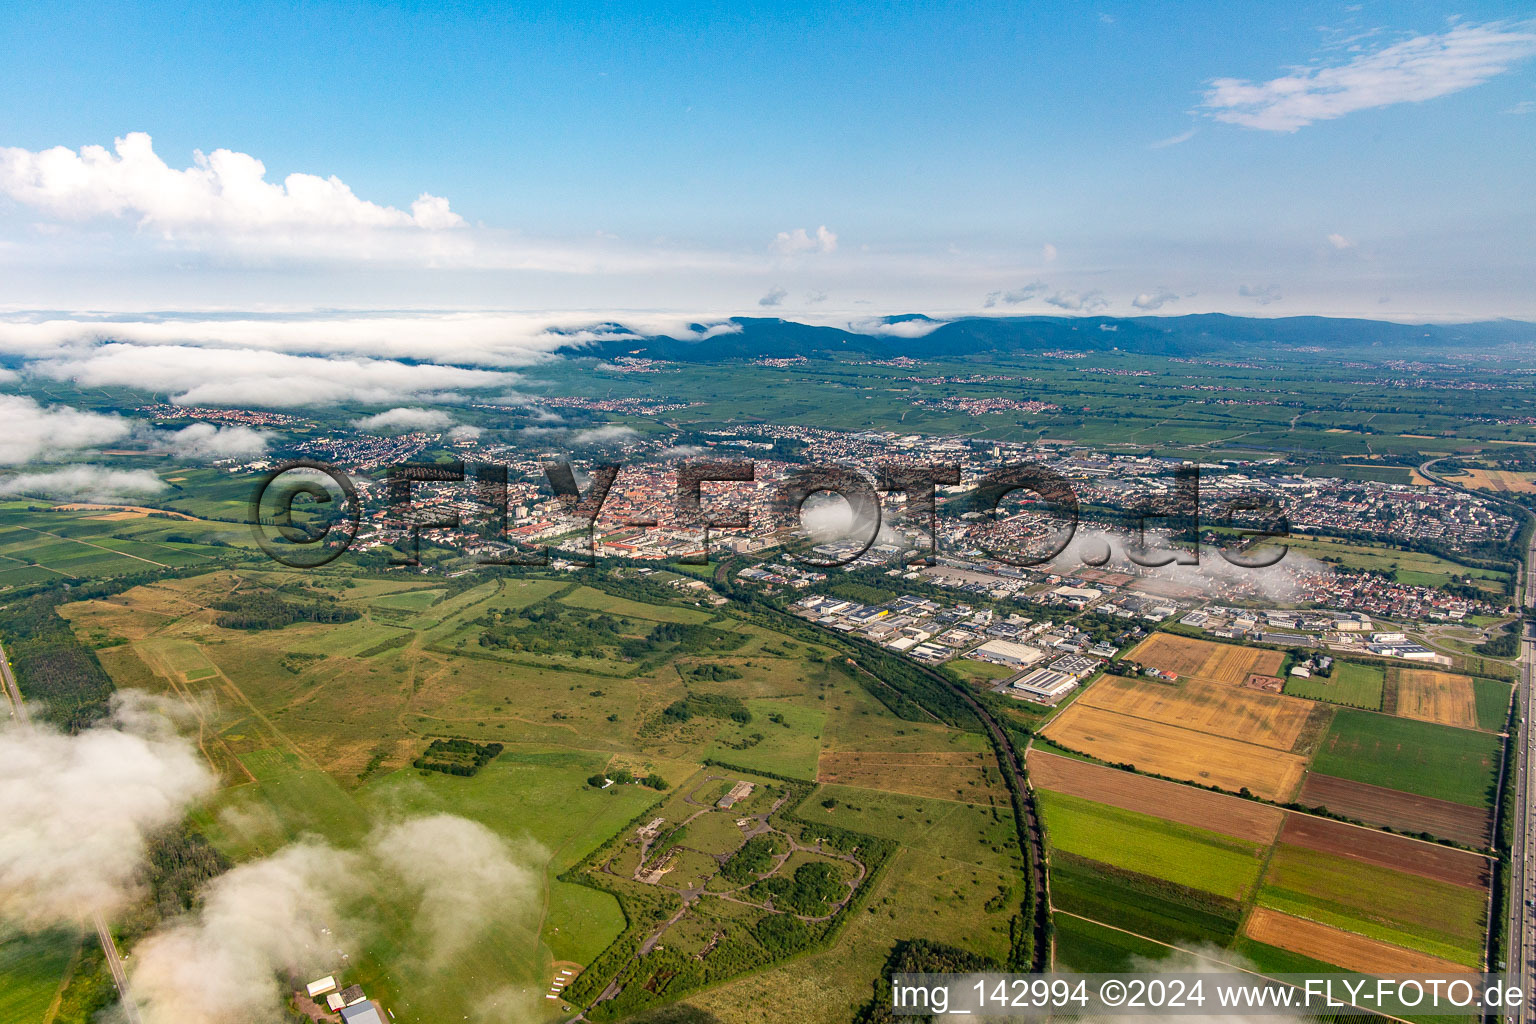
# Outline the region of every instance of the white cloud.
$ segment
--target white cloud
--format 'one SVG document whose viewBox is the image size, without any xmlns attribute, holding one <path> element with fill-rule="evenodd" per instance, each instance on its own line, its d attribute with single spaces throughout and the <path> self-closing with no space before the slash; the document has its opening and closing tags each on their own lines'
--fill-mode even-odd
<svg viewBox="0 0 1536 1024">
<path fill-rule="evenodd" d="M 1066 310 L 1076 312 L 1097 312 L 1107 307 L 1110 303 L 1101 290 L 1096 289 L 1083 293 L 1058 291 L 1048 296 L 1043 300 L 1048 304 Z"/>
<path fill-rule="evenodd" d="M 519 380 L 513 373 L 428 364 L 413 365 L 391 360 L 300 356 L 274 352 L 171 345 L 142 346 L 123 343 L 110 344 L 28 364 L 28 371 L 54 378 L 72 380 L 87 386 L 123 386 L 170 394 L 174 402 L 187 405 L 245 406 L 284 408 L 331 405 L 347 402 L 378 405 L 443 396 L 459 389 L 505 388 Z"/>
<path fill-rule="evenodd" d="M 1536 113 L 1536 100 L 1528 100 L 1520 101 L 1502 112 L 1508 115 L 1512 115 L 1521 116 Z"/>
<path fill-rule="evenodd" d="M 41 320 L 0 319 L 0 351 L 33 356 L 56 354 L 58 349 L 113 342 L 147 345 L 191 345 L 199 347 L 263 349 L 301 355 L 350 355 L 498 367 L 529 365 L 546 359 L 559 348 L 603 341 L 625 341 L 660 335 L 682 340 L 703 340 L 720 334 L 740 332 L 740 326 L 718 315 L 618 311 L 604 317 L 590 312 L 459 312 L 452 313 L 259 316 L 114 319 L 79 317 Z"/>
<path fill-rule="evenodd" d="M 290 174 L 280 183 L 267 182 L 265 164 L 250 155 L 219 148 L 210 154 L 196 153 L 193 166 L 182 170 L 172 169 L 155 153 L 150 135 L 137 131 L 115 140 L 113 152 L 100 145 L 85 146 L 77 153 L 61 146 L 39 152 L 0 146 L 0 194 L 64 219 L 82 220 L 100 217 L 133 217 L 142 227 L 170 234 L 190 230 L 241 234 L 296 230 L 307 234 L 349 229 L 410 229 L 435 231 L 463 226 L 464 220 L 450 210 L 447 200 L 424 193 L 413 203 L 409 212 L 360 199 L 338 178 L 299 173 Z"/>
<path fill-rule="evenodd" d="M 461 424 L 451 428 L 448 432 L 449 440 L 457 442 L 472 442 L 478 439 L 484 432 L 483 428 L 477 426 Z"/>
<path fill-rule="evenodd" d="M 92 465 L 76 465 L 42 472 L 21 473 L 0 479 L 0 495 L 15 496 L 34 496 L 63 501 L 113 501 L 156 494 L 168 486 L 149 470 L 115 470 Z"/>
<path fill-rule="evenodd" d="M 340 850 L 314 838 L 295 843 L 266 858 L 237 865 L 205 887 L 199 909 L 175 919 L 137 945 L 131 963 L 131 990 L 146 1024 L 227 1024 L 232 1021 L 274 1021 L 283 1018 L 290 974 L 308 978 L 337 971 L 342 951 L 355 958 L 376 932 L 377 900 L 387 900 L 396 914 L 416 925 L 396 952 L 396 965 L 416 977 L 438 977 L 493 926 L 509 926 L 532 942 L 542 899 L 542 869 L 549 852 L 530 841 L 514 846 L 479 823 L 443 813 L 376 828 L 358 850 Z M 493 994 L 514 1021 L 535 1017 L 534 993 L 503 989 Z"/>
<path fill-rule="evenodd" d="M 638 433 L 630 427 L 618 424 L 608 424 L 573 432 L 569 439 L 571 443 L 579 445 L 592 444 L 602 444 L 626 441 L 638 437 Z"/>
<path fill-rule="evenodd" d="M 923 317 L 890 322 L 884 318 L 874 317 L 847 321 L 837 325 L 852 332 L 871 336 L 892 337 L 907 339 L 912 339 L 924 337 L 946 324 L 948 321 Z"/>
<path fill-rule="evenodd" d="M 166 439 L 173 455 L 188 459 L 236 459 L 249 458 L 262 454 L 267 448 L 269 436 L 265 433 L 242 425 L 220 426 L 199 422 L 169 434 Z"/>
<path fill-rule="evenodd" d="M 482 930 L 493 921 L 525 927 L 542 901 L 542 875 L 528 865 L 547 862 L 550 853 L 530 841 L 518 850 L 482 824 L 446 813 L 403 822 L 380 830 L 369 839 L 373 854 L 388 871 L 398 877 L 418 903 L 411 920 L 423 931 L 430 950 L 429 965 L 441 969 L 478 941 Z"/>
<path fill-rule="evenodd" d="M 989 308 L 995 307 L 999 301 L 1009 304 L 1017 304 L 1028 301 L 1046 292 L 1050 287 L 1043 281 L 1036 281 L 1017 288 L 1005 291 L 995 291 L 988 294 L 984 302 L 984 307 Z"/>
<path fill-rule="evenodd" d="M 353 425 L 361 430 L 385 433 L 402 433 L 418 431 L 438 431 L 448 427 L 453 423 L 452 417 L 446 412 L 424 408 L 399 407 L 353 421 Z"/>
<path fill-rule="evenodd" d="M 132 424 L 118 416 L 81 411 L 67 406 L 42 406 L 32 398 L 12 395 L 0 395 L 0 465 L 18 465 L 40 460 L 52 460 L 70 455 L 80 450 L 119 440 L 130 433 Z"/>
<path fill-rule="evenodd" d="M 1132 304 L 1135 308 L 1147 311 L 1153 311 L 1178 300 L 1179 296 L 1167 288 L 1160 288 L 1152 292 L 1144 292 L 1139 294 L 1132 300 Z"/>
<path fill-rule="evenodd" d="M 1274 284 L 1259 286 L 1240 285 L 1238 289 L 1239 296 L 1251 299 L 1260 305 L 1266 305 L 1279 300 L 1283 297 Z"/>
<path fill-rule="evenodd" d="M 1327 236 L 1327 240 L 1333 248 L 1340 251 L 1349 249 L 1354 246 L 1354 242 L 1341 234 L 1337 233 L 1332 233 Z"/>
<path fill-rule="evenodd" d="M 285 993 L 278 972 L 289 970 L 311 976 L 333 968 L 337 941 L 359 942 L 359 936 L 351 927 L 342 933 L 336 894 L 350 896 L 361 887 L 361 858 L 332 848 L 314 839 L 287 847 L 270 857 L 237 866 L 212 881 L 204 891 L 202 905 L 194 914 L 176 919 L 138 944 L 131 961 L 131 992 L 147 1024 L 219 1024 L 235 1020 L 277 1020 L 282 1018 Z"/>
<path fill-rule="evenodd" d="M 147 834 L 179 822 L 190 806 L 213 792 L 215 780 L 194 747 L 176 735 L 150 698 L 125 693 L 116 697 L 111 719 L 71 737 L 43 726 L 27 728 L 15 723 L 0 724 L 0 820 L 6 824 L 0 847 L 0 917 L 30 928 L 75 924 L 94 910 L 112 915 L 137 894 Z"/>
<path fill-rule="evenodd" d="M 1153 142 L 1148 145 L 1148 149 L 1161 149 L 1179 145 L 1192 139 L 1198 132 L 1198 128 L 1191 128 L 1183 132 Z"/>
<path fill-rule="evenodd" d="M 1259 130 L 1292 132 L 1316 122 L 1338 118 L 1357 111 L 1410 102 L 1423 102 L 1476 86 L 1510 69 L 1516 63 L 1536 53 L 1536 33 L 1529 22 L 1455 26 L 1443 34 L 1417 36 L 1336 65 L 1295 68 L 1288 74 L 1263 83 L 1231 78 L 1213 79 L 1200 106 L 1216 120 Z"/>
<path fill-rule="evenodd" d="M 812 234 L 803 228 L 796 228 L 791 231 L 777 233 L 769 248 L 775 253 L 782 256 L 790 256 L 807 253 L 830 253 L 837 249 L 837 235 L 822 224 Z"/>
<path fill-rule="evenodd" d="M 775 307 L 781 305 L 788 294 L 787 290 L 781 287 L 775 286 L 758 300 L 758 305 L 765 307 Z"/>
<path fill-rule="evenodd" d="M 1058 253 L 1056 246 L 1050 243 L 1046 243 L 1042 246 L 1041 255 L 1042 262 L 1050 263 L 1057 259 Z"/>
</svg>

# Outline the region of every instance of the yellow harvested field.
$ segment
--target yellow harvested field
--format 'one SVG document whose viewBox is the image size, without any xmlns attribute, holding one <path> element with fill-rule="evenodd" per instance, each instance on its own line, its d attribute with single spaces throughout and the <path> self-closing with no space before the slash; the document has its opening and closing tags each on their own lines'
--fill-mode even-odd
<svg viewBox="0 0 1536 1024">
<path fill-rule="evenodd" d="M 1152 635 L 1127 656 L 1129 660 L 1183 677 L 1187 676 L 1228 685 L 1240 685 L 1252 674 L 1277 676 L 1284 660 L 1283 652 L 1247 648 L 1160 632 Z"/>
<path fill-rule="evenodd" d="M 1500 470 L 1470 469 L 1465 475 L 1455 478 L 1456 482 L 1468 487 L 1486 489 L 1498 492 L 1536 493 L 1536 474 Z"/>
<path fill-rule="evenodd" d="M 1291 752 L 1302 746 L 1305 727 L 1316 706 L 1314 702 L 1242 686 L 1228 686 L 1191 677 L 1174 685 L 1149 679 L 1105 675 L 1088 690 L 1076 703 L 1158 723 L 1178 726 L 1219 737 Z"/>
<path fill-rule="evenodd" d="M 1474 689 L 1471 677 L 1433 670 L 1399 669 L 1388 670 L 1394 676 L 1397 689 L 1396 715 L 1407 718 L 1470 729 L 1478 729 Z"/>
<path fill-rule="evenodd" d="M 1282 802 L 1291 799 L 1301 780 L 1307 763 L 1304 757 L 1271 748 L 1155 721 L 1135 718 L 1086 703 L 1081 699 L 1052 721 L 1043 734 L 1053 742 L 1112 764 L 1131 764 L 1143 771 L 1214 786 L 1235 792 L 1245 787 L 1258 796 Z"/>
<path fill-rule="evenodd" d="M 1247 936 L 1259 942 L 1330 963 L 1351 971 L 1381 975 L 1424 975 L 1463 974 L 1467 968 L 1444 959 L 1257 906 L 1251 913 L 1244 929 Z"/>
</svg>

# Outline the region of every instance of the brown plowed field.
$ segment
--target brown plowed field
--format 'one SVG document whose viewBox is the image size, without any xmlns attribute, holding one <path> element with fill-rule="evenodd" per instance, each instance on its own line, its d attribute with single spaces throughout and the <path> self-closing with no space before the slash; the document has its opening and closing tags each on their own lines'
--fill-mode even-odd
<svg viewBox="0 0 1536 1024">
<path fill-rule="evenodd" d="M 1487 858 L 1476 854 L 1302 814 L 1289 813 L 1280 834 L 1282 842 L 1430 879 L 1477 889 L 1486 889 L 1490 882 L 1490 863 Z"/>
<path fill-rule="evenodd" d="M 1450 961 L 1258 906 L 1249 917 L 1244 930 L 1248 937 L 1263 943 L 1330 963 L 1349 970 L 1382 975 L 1425 975 L 1462 974 L 1468 969 Z"/>
<path fill-rule="evenodd" d="M 1100 708 L 1129 716 L 1289 752 L 1297 749 L 1310 716 L 1318 705 L 1308 700 L 1191 678 L 1172 684 L 1147 679 L 1105 675 L 1078 699 L 1077 705 Z"/>
<path fill-rule="evenodd" d="M 1045 728 L 1046 738 L 1109 763 L 1133 764 L 1142 771 L 1217 786 L 1235 793 L 1245 786 L 1258 796 L 1283 802 L 1292 798 L 1307 764 L 1304 758 L 1278 750 L 1146 719 L 1135 718 L 1092 706 L 1079 699 Z"/>
<path fill-rule="evenodd" d="M 1398 668 L 1389 671 L 1388 686 L 1395 685 L 1397 690 L 1395 713 L 1400 716 L 1418 720 L 1470 729 L 1478 729 L 1474 691 L 1471 677 L 1432 670 Z"/>
<path fill-rule="evenodd" d="M 1250 674 L 1277 675 L 1284 660 L 1283 652 L 1247 648 L 1160 632 L 1152 635 L 1127 656 L 1128 660 L 1183 676 L 1190 676 L 1227 685 L 1241 685 Z"/>
<path fill-rule="evenodd" d="M 1267 845 L 1273 841 L 1285 818 L 1285 811 L 1264 804 L 1192 788 L 1164 780 L 1151 778 L 1033 749 L 1028 756 L 1029 777 L 1033 786 L 1066 794 Z"/>
<path fill-rule="evenodd" d="M 1469 806 L 1318 774 L 1308 774 L 1298 801 L 1309 807 L 1321 806 L 1338 815 L 1410 832 L 1426 831 L 1438 836 L 1474 845 L 1483 845 L 1489 841 L 1490 818 L 1487 812 Z"/>
</svg>

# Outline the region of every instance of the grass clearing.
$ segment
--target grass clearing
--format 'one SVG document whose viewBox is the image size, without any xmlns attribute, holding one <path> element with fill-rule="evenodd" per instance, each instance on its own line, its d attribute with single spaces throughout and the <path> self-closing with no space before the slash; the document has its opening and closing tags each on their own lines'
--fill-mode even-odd
<svg viewBox="0 0 1536 1024">
<path fill-rule="evenodd" d="M 1336 660 L 1331 676 L 1287 677 L 1284 687 L 1284 694 L 1367 710 L 1381 710 L 1386 675 L 1381 666 Z"/>
</svg>

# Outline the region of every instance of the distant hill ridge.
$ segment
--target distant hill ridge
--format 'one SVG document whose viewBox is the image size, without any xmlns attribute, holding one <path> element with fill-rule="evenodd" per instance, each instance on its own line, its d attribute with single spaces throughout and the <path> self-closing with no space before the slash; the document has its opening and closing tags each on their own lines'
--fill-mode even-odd
<svg viewBox="0 0 1536 1024">
<path fill-rule="evenodd" d="M 860 355 L 875 358 L 909 357 L 923 359 L 1061 350 L 1080 352 L 1111 351 L 1170 356 L 1227 356 L 1276 350 L 1321 349 L 1324 354 L 1395 358 L 1460 357 L 1482 351 L 1510 356 L 1527 345 L 1536 360 L 1536 324 L 1511 319 L 1451 324 L 1408 324 L 1371 320 L 1314 316 L 1252 318 L 1213 313 L 1166 317 L 1049 316 L 967 317 L 941 321 L 915 314 L 880 318 L 859 331 L 776 318 L 733 317 L 739 331 L 686 342 L 664 336 L 569 345 L 562 354 L 613 357 L 629 354 L 671 361 L 708 362 L 746 359 Z M 925 322 L 937 324 L 931 331 L 912 330 Z"/>
</svg>

